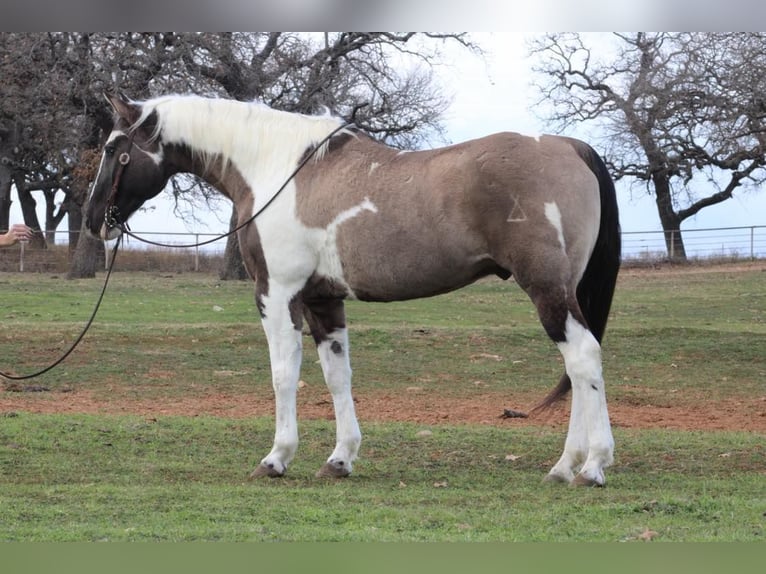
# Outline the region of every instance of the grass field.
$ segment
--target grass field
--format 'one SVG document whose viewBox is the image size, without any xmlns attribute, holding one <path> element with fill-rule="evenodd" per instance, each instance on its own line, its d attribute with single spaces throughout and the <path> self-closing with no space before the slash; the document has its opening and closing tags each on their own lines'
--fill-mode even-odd
<svg viewBox="0 0 766 574">
<path fill-rule="evenodd" d="M 327 416 L 300 416 L 301 443 L 297 458 L 283 480 L 247 481 L 248 474 L 270 447 L 274 423 L 269 411 L 247 418 L 201 408 L 196 415 L 151 407 L 226 395 L 233 403 L 270 402 L 268 355 L 249 284 L 218 281 L 210 275 L 117 273 L 93 328 L 80 347 L 61 367 L 30 383 L 6 385 L 0 403 L 0 540 L 49 541 L 139 540 L 312 541 L 765 541 L 766 517 L 766 266 L 757 263 L 730 268 L 650 270 L 622 274 L 603 348 L 609 404 L 625 422 L 615 425 L 616 459 L 604 489 L 574 489 L 540 482 L 561 451 L 566 428 L 562 421 L 503 422 L 494 411 L 434 423 L 430 412 L 472 403 L 478 395 L 499 411 L 508 400 L 543 396 L 559 377 L 563 363 L 537 322 L 532 306 L 514 284 L 489 280 L 452 294 L 403 304 L 348 304 L 355 394 L 361 408 L 376 398 L 417 396 L 419 412 L 403 413 L 400 421 L 360 416 L 365 441 L 353 477 L 339 481 L 318 480 L 312 475 L 333 448 L 334 428 Z M 0 337 L 0 369 L 24 374 L 53 361 L 81 329 L 100 288 L 99 281 L 69 281 L 52 275 L 0 274 L 0 289 L 14 295 L 0 303 L 4 332 Z M 307 336 L 303 375 L 305 406 L 322 400 L 321 373 Z M 639 416 L 650 409 L 692 413 L 685 424 L 652 424 Z M 733 417 L 710 424 L 724 406 L 736 410 Z M 77 408 L 84 396 L 92 408 Z"/>
</svg>

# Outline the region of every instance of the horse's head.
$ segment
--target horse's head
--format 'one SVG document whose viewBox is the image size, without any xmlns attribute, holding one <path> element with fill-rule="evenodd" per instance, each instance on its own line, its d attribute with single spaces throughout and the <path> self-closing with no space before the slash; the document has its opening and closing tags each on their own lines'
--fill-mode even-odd
<svg viewBox="0 0 766 574">
<path fill-rule="evenodd" d="M 122 225 L 143 203 L 159 194 L 167 182 L 171 174 L 164 161 L 161 141 L 156 129 L 157 119 L 154 113 L 143 118 L 141 106 L 122 97 L 105 95 L 115 113 L 115 123 L 103 150 L 99 170 L 92 188 L 86 212 L 86 226 L 91 233 L 103 239 L 114 239 L 120 235 Z"/>
</svg>

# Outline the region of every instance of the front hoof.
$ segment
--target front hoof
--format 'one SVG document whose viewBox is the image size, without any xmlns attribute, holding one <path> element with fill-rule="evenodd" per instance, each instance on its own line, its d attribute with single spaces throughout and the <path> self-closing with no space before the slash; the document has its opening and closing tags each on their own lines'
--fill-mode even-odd
<svg viewBox="0 0 766 574">
<path fill-rule="evenodd" d="M 284 476 L 284 470 L 280 471 L 275 468 L 273 464 L 266 464 L 262 463 L 257 467 L 255 468 L 249 476 L 250 479 L 254 479 L 262 477 L 276 478 Z"/>
<path fill-rule="evenodd" d="M 343 478 L 349 476 L 351 472 L 350 465 L 346 464 L 342 461 L 338 461 L 336 462 L 327 462 L 316 472 L 316 477 L 322 478 L 326 477 L 333 478 Z"/>
<path fill-rule="evenodd" d="M 605 487 L 605 478 L 603 473 L 599 473 L 596 477 L 590 477 L 580 472 L 574 479 L 571 484 L 574 486 L 599 487 Z"/>
<path fill-rule="evenodd" d="M 557 483 L 569 484 L 572 480 L 572 478 L 559 473 L 551 472 L 545 476 L 543 480 L 544 482 Z"/>
</svg>

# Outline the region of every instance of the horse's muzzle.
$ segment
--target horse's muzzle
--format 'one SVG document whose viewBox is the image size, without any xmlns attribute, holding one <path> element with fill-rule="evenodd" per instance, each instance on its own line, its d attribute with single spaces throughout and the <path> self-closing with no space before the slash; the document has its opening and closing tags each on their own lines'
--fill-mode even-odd
<svg viewBox="0 0 766 574">
<path fill-rule="evenodd" d="M 115 239 L 119 237 L 122 233 L 122 229 L 119 227 L 111 227 L 104 223 L 100 229 L 99 236 L 102 240 L 107 241 Z"/>
</svg>

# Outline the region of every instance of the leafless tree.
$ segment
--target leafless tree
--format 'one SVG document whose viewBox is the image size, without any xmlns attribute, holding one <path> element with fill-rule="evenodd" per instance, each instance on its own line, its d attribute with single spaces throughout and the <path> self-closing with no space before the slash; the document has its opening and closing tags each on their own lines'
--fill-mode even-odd
<svg viewBox="0 0 766 574">
<path fill-rule="evenodd" d="M 245 100 L 258 99 L 277 109 L 309 113 L 326 109 L 346 117 L 361 103 L 368 103 L 355 116 L 361 128 L 389 143 L 403 147 L 416 147 L 441 135 L 440 118 L 448 103 L 434 80 L 432 68 L 443 42 L 457 42 L 469 49 L 477 49 L 464 34 L 366 33 L 272 33 L 60 33 L 0 34 L 0 77 L 4 78 L 0 103 L 0 226 L 8 224 L 11 185 L 16 187 L 27 222 L 39 229 L 32 194 L 40 192 L 47 203 L 45 229 L 52 232 L 67 213 L 73 246 L 81 226 L 81 208 L 98 163 L 92 160 L 110 129 L 111 118 L 101 94 L 106 90 L 119 90 L 136 100 L 168 92 L 193 92 Z M 193 218 L 193 210 L 186 209 L 212 196 L 211 190 L 191 177 L 175 177 L 169 190 L 177 200 L 178 212 Z M 73 258 L 69 277 L 94 276 L 97 262 L 96 242 L 83 240 Z M 242 276 L 238 251 L 232 243 L 225 277 Z"/>
<path fill-rule="evenodd" d="M 538 56 L 537 70 L 543 78 L 538 84 L 543 100 L 551 105 L 549 119 L 562 131 L 576 122 L 590 122 L 599 126 L 610 171 L 616 179 L 631 178 L 646 192 L 654 196 L 669 255 L 678 260 L 686 260 L 680 224 L 701 210 L 730 199 L 737 187 L 760 184 L 765 179 L 766 97 L 766 33 L 642 33 L 613 35 L 614 54 L 599 57 L 598 51 L 577 33 L 545 35 L 533 42 L 532 53 Z"/>
<path fill-rule="evenodd" d="M 221 93 L 239 100 L 258 99 L 277 109 L 305 113 L 315 113 L 327 110 L 349 118 L 355 109 L 354 118 L 360 128 L 393 145 L 404 147 L 419 147 L 433 134 L 441 134 L 440 118 L 449 103 L 435 82 L 432 73 L 433 62 L 438 58 L 439 42 L 456 41 L 468 48 L 475 48 L 463 34 L 328 33 L 312 35 L 271 32 L 256 34 L 187 34 L 178 37 L 178 44 L 186 47 L 181 56 L 187 75 L 195 79 L 194 90 Z M 235 239 L 230 237 L 227 244 L 221 278 L 245 278 L 245 273 Z M 232 211 L 231 222 L 236 221 L 236 214 Z"/>
</svg>

